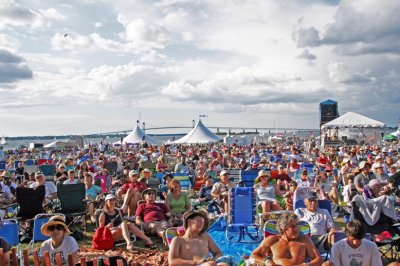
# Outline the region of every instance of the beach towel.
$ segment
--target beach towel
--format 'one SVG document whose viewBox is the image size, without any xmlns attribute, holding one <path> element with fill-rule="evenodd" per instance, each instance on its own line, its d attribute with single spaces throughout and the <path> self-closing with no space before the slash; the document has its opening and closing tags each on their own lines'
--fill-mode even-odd
<svg viewBox="0 0 400 266">
<path fill-rule="evenodd" d="M 385 195 L 372 199 L 366 199 L 360 195 L 356 195 L 352 200 L 357 206 L 365 221 L 369 225 L 375 225 L 378 221 L 382 212 L 384 214 L 387 216 L 392 219 L 394 224 L 397 218 L 396 217 L 396 213 L 393 201 L 391 201 L 389 197 Z M 354 212 L 352 212 L 350 220 L 354 220 Z"/>
</svg>

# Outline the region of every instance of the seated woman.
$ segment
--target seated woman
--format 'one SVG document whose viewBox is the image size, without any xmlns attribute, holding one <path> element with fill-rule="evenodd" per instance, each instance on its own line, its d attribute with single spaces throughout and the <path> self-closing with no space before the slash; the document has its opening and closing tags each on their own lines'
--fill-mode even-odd
<svg viewBox="0 0 400 266">
<path fill-rule="evenodd" d="M 269 212 L 272 210 L 279 210 L 283 209 L 280 206 L 276 196 L 282 196 L 280 191 L 277 185 L 270 183 L 271 179 L 271 176 L 269 172 L 265 170 L 260 170 L 257 177 L 255 181 L 256 185 L 253 185 L 258 198 L 261 202 L 264 218 L 267 219 L 269 218 Z"/>
<path fill-rule="evenodd" d="M 202 206 L 206 206 L 209 213 L 217 212 L 217 214 L 220 214 L 221 212 L 217 201 L 214 200 L 211 194 L 211 191 L 213 186 L 213 182 L 211 176 L 206 176 L 205 179 L 205 183 L 201 188 L 199 192 L 199 195 L 198 202 L 195 204 L 194 209 L 200 209 Z"/>
<path fill-rule="evenodd" d="M 122 240 L 126 240 L 127 248 L 128 250 L 132 250 L 134 246 L 130 238 L 130 233 L 132 233 L 137 237 L 143 239 L 145 242 L 145 246 L 153 249 L 158 248 L 149 237 L 148 237 L 139 229 L 132 223 L 123 221 L 121 212 L 119 209 L 115 208 L 116 198 L 113 194 L 108 194 L 105 199 L 105 203 L 102 212 L 99 217 L 99 226 L 108 226 L 113 236 L 114 242 Z"/>
<path fill-rule="evenodd" d="M 73 237 L 69 236 L 71 232 L 70 231 L 65 223 L 65 216 L 57 216 L 52 216 L 48 222 L 42 225 L 41 229 L 41 233 L 45 236 L 49 236 L 50 238 L 42 243 L 39 253 L 39 256 L 43 258 L 45 251 L 49 252 L 51 263 L 52 265 L 56 265 L 56 259 L 55 255 L 60 252 L 63 265 L 67 265 L 68 255 L 72 254 L 72 257 L 74 264 L 78 262 L 78 255 L 79 247 L 76 241 Z"/>
<path fill-rule="evenodd" d="M 186 193 L 181 191 L 181 185 L 179 181 L 175 179 L 173 179 L 170 184 L 169 188 L 170 192 L 167 194 L 166 203 L 166 204 L 170 211 L 172 216 L 172 221 L 174 226 L 179 225 L 182 223 L 182 216 L 185 211 L 189 211 L 191 208 L 189 197 Z"/>
<path fill-rule="evenodd" d="M 167 174 L 163 176 L 163 178 L 164 184 L 160 184 L 160 190 L 159 188 L 160 194 L 160 199 L 164 201 L 167 197 L 168 192 L 170 184 L 173 179 L 173 175 L 171 174 Z"/>
<path fill-rule="evenodd" d="M 168 262 L 170 266 L 179 265 L 200 265 L 204 266 L 213 265 L 238 265 L 229 257 L 223 257 L 220 249 L 207 232 L 209 220 L 205 211 L 191 211 L 185 213 L 183 217 L 183 225 L 186 230 L 185 234 L 181 237 L 175 237 L 171 242 L 168 255 Z M 212 257 L 209 256 L 211 252 Z"/>
<path fill-rule="evenodd" d="M 157 171 L 163 173 L 164 173 L 170 170 L 168 164 L 167 165 L 165 156 L 161 155 L 163 156 L 161 156 L 157 159 L 156 170 Z"/>
</svg>

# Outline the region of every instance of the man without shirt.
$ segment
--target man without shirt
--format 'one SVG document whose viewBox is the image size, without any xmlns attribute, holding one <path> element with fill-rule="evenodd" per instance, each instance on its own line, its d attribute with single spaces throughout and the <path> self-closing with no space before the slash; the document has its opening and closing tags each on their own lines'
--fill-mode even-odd
<svg viewBox="0 0 400 266">
<path fill-rule="evenodd" d="M 267 237 L 261 243 L 252 253 L 250 257 L 250 260 L 254 259 L 256 265 L 260 265 L 273 266 L 277 265 L 286 266 L 300 265 L 304 266 L 311 265 L 333 265 L 329 262 L 322 263 L 322 259 L 318 251 L 311 240 L 308 236 L 299 234 L 298 221 L 299 221 L 297 215 L 292 212 L 284 212 L 277 221 L 277 229 L 280 234 Z M 268 259 L 266 259 L 267 255 L 273 255 Z M 307 257 L 310 261 L 306 262 Z"/>
</svg>

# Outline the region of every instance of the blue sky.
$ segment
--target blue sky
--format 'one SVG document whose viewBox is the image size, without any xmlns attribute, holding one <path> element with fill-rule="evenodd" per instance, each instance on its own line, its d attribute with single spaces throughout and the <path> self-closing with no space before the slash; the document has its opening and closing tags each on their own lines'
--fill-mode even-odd
<svg viewBox="0 0 400 266">
<path fill-rule="evenodd" d="M 202 0 L 118 1 L 114 0 L 48 1 L 33 0 L 17 1 L 0 1 L 0 135 L 15 136 L 26 135 L 80 134 L 115 131 L 132 128 L 140 114 L 147 127 L 168 126 L 190 126 L 193 119 L 197 119 L 199 114 L 206 114 L 205 125 L 213 126 L 274 127 L 276 116 L 280 127 L 317 128 L 319 124 L 319 102 L 328 99 L 339 101 L 339 113 L 354 111 L 396 127 L 399 118 L 400 80 L 400 2 L 395 0 L 346 0 L 342 1 L 282 0 L 242 0 L 226 1 Z"/>
</svg>

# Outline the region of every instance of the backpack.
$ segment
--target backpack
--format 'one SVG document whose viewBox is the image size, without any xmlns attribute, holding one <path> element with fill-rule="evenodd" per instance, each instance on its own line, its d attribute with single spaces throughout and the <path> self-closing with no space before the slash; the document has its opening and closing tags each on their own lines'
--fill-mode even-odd
<svg viewBox="0 0 400 266">
<path fill-rule="evenodd" d="M 109 228 L 104 226 L 96 229 L 96 231 L 93 236 L 92 242 L 92 246 L 94 249 L 101 250 L 109 250 L 113 248 L 114 244 L 112 234 Z"/>
</svg>

